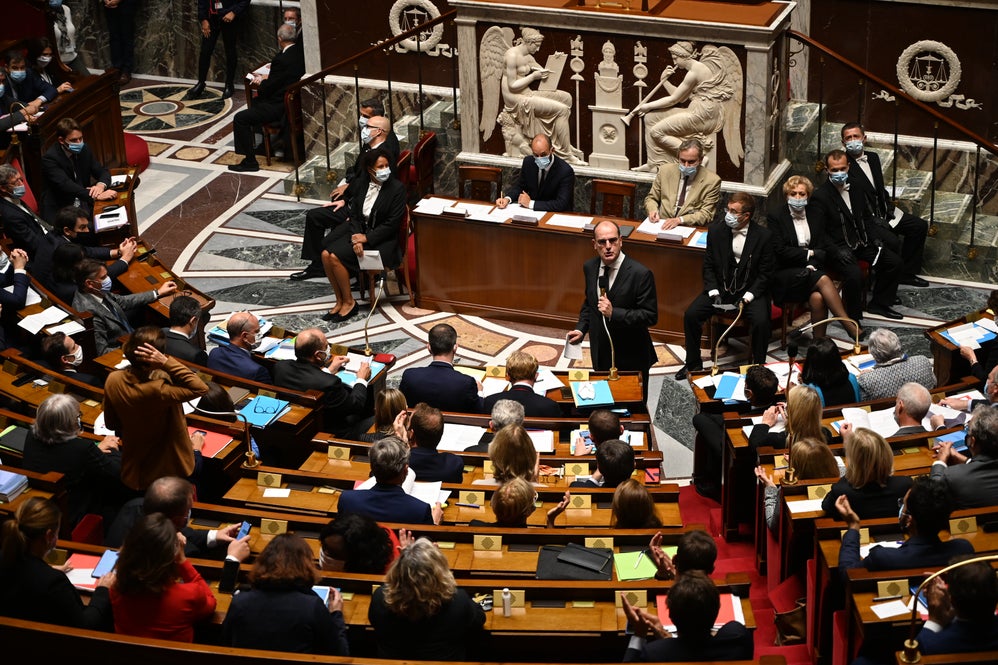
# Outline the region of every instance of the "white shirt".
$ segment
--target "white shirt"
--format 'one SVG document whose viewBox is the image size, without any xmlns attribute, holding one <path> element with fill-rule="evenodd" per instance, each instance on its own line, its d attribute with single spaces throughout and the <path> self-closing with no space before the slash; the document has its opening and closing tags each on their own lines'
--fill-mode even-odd
<svg viewBox="0 0 998 665">
<path fill-rule="evenodd" d="M 376 181 L 372 180 L 369 184 L 362 208 L 362 212 L 365 218 L 369 217 L 375 201 L 379 195 L 382 185 Z"/>
<path fill-rule="evenodd" d="M 835 187 L 845 203 L 847 209 L 852 212 L 848 183 L 846 185 L 841 187 L 836 185 Z"/>
<path fill-rule="evenodd" d="M 624 259 L 624 255 L 622 251 L 618 256 L 614 263 L 607 266 L 605 264 L 601 265 L 598 275 L 601 276 L 605 274 L 609 269 L 609 286 L 608 290 L 612 289 L 621 266 Z M 597 279 L 597 299 L 599 296 L 599 279 Z"/>
<path fill-rule="evenodd" d="M 857 164 L 864 173 L 868 180 L 872 184 L 875 182 L 873 176 L 866 153 L 854 158 Z"/>
</svg>

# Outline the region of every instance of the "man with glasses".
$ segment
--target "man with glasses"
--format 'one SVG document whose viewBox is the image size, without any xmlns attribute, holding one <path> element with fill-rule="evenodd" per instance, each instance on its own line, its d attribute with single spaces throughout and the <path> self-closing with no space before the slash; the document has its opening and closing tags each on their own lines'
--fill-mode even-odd
<svg viewBox="0 0 998 665">
<path fill-rule="evenodd" d="M 259 346 L 260 326 L 259 319 L 250 312 L 236 312 L 231 315 L 226 324 L 226 330 L 229 336 L 229 344 L 216 347 L 208 354 L 207 367 L 226 373 L 267 384 L 271 383 L 271 377 L 267 370 L 253 359 L 251 351 Z"/>
<path fill-rule="evenodd" d="M 770 299 L 769 282 L 773 269 L 772 234 L 768 229 L 752 223 L 754 204 L 752 196 L 737 191 L 730 198 L 724 220 L 709 227 L 703 263 L 703 290 L 685 311 L 684 321 L 686 358 L 684 366 L 674 375 L 677 380 L 684 380 L 690 372 L 702 371 L 703 367 L 700 349 L 700 340 L 704 324 L 715 312 L 717 306 L 743 303 L 750 328 L 753 364 L 764 364 L 770 337 Z"/>
<path fill-rule="evenodd" d="M 602 371 L 609 370 L 614 361 L 611 344 L 615 353 L 616 367 L 620 370 L 636 370 L 642 372 L 644 396 L 647 396 L 649 369 L 657 359 L 648 329 L 657 322 L 657 295 L 654 277 L 650 270 L 635 260 L 624 255 L 619 227 L 613 222 L 605 220 L 595 226 L 593 247 L 598 255 L 584 263 L 585 297 L 575 329 L 568 333 L 568 343 L 577 345 L 589 333 L 593 368 Z"/>
<path fill-rule="evenodd" d="M 655 223 L 662 222 L 663 231 L 680 225 L 695 226 L 705 226 L 713 220 L 720 195 L 721 180 L 716 174 L 702 167 L 703 147 L 697 139 L 687 139 L 680 145 L 678 166 L 670 163 L 662 165 L 644 202 L 649 221 Z"/>
</svg>

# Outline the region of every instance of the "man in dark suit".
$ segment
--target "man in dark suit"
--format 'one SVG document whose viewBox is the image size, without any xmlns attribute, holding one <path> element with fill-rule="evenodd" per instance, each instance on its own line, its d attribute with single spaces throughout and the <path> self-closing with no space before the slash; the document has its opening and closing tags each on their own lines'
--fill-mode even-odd
<svg viewBox="0 0 998 665">
<path fill-rule="evenodd" d="M 52 101 L 59 95 L 55 87 L 43 80 L 33 68 L 28 68 L 24 54 L 18 50 L 12 50 L 7 55 L 7 84 L 15 101 L 25 105 L 39 108 L 43 105 Z M 3 112 L 8 112 L 10 108 L 4 108 Z"/>
<path fill-rule="evenodd" d="M 363 515 L 375 520 L 416 524 L 439 524 L 444 515 L 439 501 L 433 507 L 417 498 L 407 494 L 402 486 L 407 474 L 410 451 L 407 445 L 393 435 L 373 443 L 370 453 L 371 472 L 376 482 L 370 489 L 347 490 L 341 494 L 337 509 L 339 514 L 344 515 L 353 513 Z"/>
<path fill-rule="evenodd" d="M 595 455 L 597 469 L 587 480 L 576 480 L 571 483 L 570 487 L 596 488 L 600 487 L 615 488 L 620 484 L 631 477 L 635 468 L 635 459 L 634 452 L 629 444 L 618 439 L 612 439 L 601 443 L 597 446 Z"/>
<path fill-rule="evenodd" d="M 478 413 L 482 411 L 482 400 L 478 393 L 481 387 L 475 379 L 454 369 L 453 363 L 457 350 L 457 331 L 448 324 L 438 324 L 429 330 L 427 347 L 432 357 L 432 362 L 426 367 L 409 368 L 404 371 L 399 387 L 409 404 L 424 402 L 443 411 Z"/>
<path fill-rule="evenodd" d="M 223 38 L 225 51 L 225 85 L 222 95 L 223 99 L 231 97 L 234 92 L 234 84 L 237 62 L 237 39 L 242 29 L 241 17 L 250 4 L 250 0 L 197 0 L 197 15 L 201 36 L 198 70 L 198 82 L 185 94 L 185 99 L 200 99 L 203 95 L 214 48 L 220 34 Z"/>
<path fill-rule="evenodd" d="M 899 426 L 898 430 L 894 433 L 894 437 L 923 433 L 926 431 L 922 423 L 932 403 L 931 395 L 926 387 L 916 382 L 910 382 L 902 385 L 897 392 L 894 414 L 895 419 Z"/>
<path fill-rule="evenodd" d="M 166 336 L 166 354 L 187 362 L 203 365 L 207 365 L 208 356 L 205 350 L 192 343 L 191 338 L 197 333 L 203 315 L 200 304 L 197 300 L 189 296 L 176 296 L 171 303 L 169 310 L 169 317 L 170 327 L 163 330 Z"/>
<path fill-rule="evenodd" d="M 992 567 L 986 562 L 974 562 L 954 569 L 930 582 L 926 589 L 929 619 L 924 625 L 917 637 L 922 652 L 928 655 L 983 651 L 993 651 L 998 649 L 998 617 L 995 613 L 995 608 L 998 603 L 998 580 Z"/>
<path fill-rule="evenodd" d="M 93 314 L 94 332 L 97 354 L 101 355 L 121 346 L 119 338 L 134 331 L 128 320 L 128 310 L 146 305 L 175 292 L 177 287 L 174 281 L 164 282 L 158 289 L 134 294 L 118 295 L 110 292 L 110 279 L 106 266 L 99 261 L 85 258 L 77 268 L 77 292 L 72 304 L 73 308 L 79 312 L 88 311 Z"/>
<path fill-rule="evenodd" d="M 865 195 L 872 204 L 876 217 L 889 223 L 883 235 L 891 250 L 902 257 L 902 270 L 899 283 L 926 288 L 930 283 L 917 275 L 921 270 L 928 225 L 927 221 L 914 215 L 896 209 L 885 186 L 884 176 L 879 154 L 864 150 L 866 137 L 863 127 L 858 123 L 847 123 L 841 130 L 842 142 L 848 156 L 852 181 L 863 187 Z M 902 236 L 902 241 L 896 236 Z"/>
<path fill-rule="evenodd" d="M 537 134 L 533 139 L 531 145 L 533 156 L 524 157 L 518 182 L 496 201 L 496 206 L 502 210 L 513 201 L 524 207 L 539 211 L 570 212 L 574 209 L 574 171 L 568 163 L 554 155 L 550 139 L 543 134 Z"/>
<path fill-rule="evenodd" d="M 927 476 L 914 478 L 911 489 L 905 494 L 899 515 L 899 525 L 908 538 L 899 548 L 873 547 L 865 559 L 861 559 L 859 531 L 862 523 L 845 495 L 839 496 L 835 504 L 847 525 L 848 529 L 842 539 L 839 556 L 839 569 L 845 581 L 849 569 L 863 567 L 872 571 L 945 566 L 953 556 L 971 553 L 975 550 L 969 541 L 959 538 L 952 538 L 946 541 L 940 540 L 938 532 L 948 530 L 950 516 L 954 508 L 954 502 L 944 483 Z"/>
<path fill-rule="evenodd" d="M 275 364 L 274 371 L 274 381 L 275 385 L 302 391 L 318 390 L 323 393 L 323 409 L 326 430 L 338 436 L 355 438 L 367 431 L 374 417 L 364 417 L 367 410 L 367 383 L 371 376 L 370 365 L 365 362 L 360 364 L 354 386 L 348 386 L 336 375 L 349 360 L 346 356 L 331 356 L 325 334 L 320 329 L 312 328 L 301 331 L 295 339 L 295 360 L 282 360 Z"/>
<path fill-rule="evenodd" d="M 251 351 L 259 345 L 260 326 L 259 319 L 250 312 L 236 312 L 231 315 L 225 324 L 230 344 L 217 346 L 208 354 L 207 367 L 262 383 L 271 383 L 271 378 L 267 369 L 255 361 L 252 357 Z"/>
<path fill-rule="evenodd" d="M 73 338 L 60 331 L 47 336 L 41 341 L 40 350 L 42 359 L 48 367 L 69 377 L 96 387 L 103 388 L 104 383 L 103 379 L 91 374 L 77 371 L 84 359 L 83 349 Z"/>
<path fill-rule="evenodd" d="M 643 609 L 632 606 L 625 599 L 621 602 L 634 632 L 624 656 L 624 662 L 664 662 L 699 661 L 751 660 L 754 652 L 753 634 L 741 623 L 729 621 L 714 633 L 713 628 L 720 611 L 720 594 L 713 582 L 703 571 L 692 570 L 679 575 L 667 596 L 669 615 L 677 630 L 674 638 L 663 627 L 661 620 Z M 650 633 L 659 639 L 647 642 Z"/>
<path fill-rule="evenodd" d="M 0 350 L 5 349 L 13 345 L 18 338 L 18 327 L 19 318 L 16 312 L 25 306 L 30 280 L 26 271 L 26 267 L 29 257 L 23 250 L 13 249 L 9 257 L 0 250 Z"/>
<path fill-rule="evenodd" d="M 757 364 L 765 363 L 770 334 L 770 297 L 769 282 L 773 269 L 772 234 L 768 229 L 753 223 L 754 201 L 751 195 L 738 192 L 731 195 L 724 220 L 709 227 L 703 263 L 703 291 L 689 306 L 684 315 L 686 363 L 675 375 L 676 380 L 684 380 L 690 371 L 701 371 L 703 367 L 700 350 L 700 340 L 704 323 L 714 314 L 716 305 L 731 305 L 743 302 L 750 328 L 753 362 Z"/>
<path fill-rule="evenodd" d="M 441 411 L 422 402 L 414 407 L 409 420 L 408 440 L 410 447 L 409 467 L 416 473 L 416 481 L 456 483 L 462 483 L 464 462 L 462 458 L 451 453 L 436 451 L 443 434 L 444 423 Z"/>
<path fill-rule="evenodd" d="M 296 33 L 293 27 L 283 23 L 276 32 L 280 51 L 271 62 L 269 73 L 265 77 L 254 78 L 259 85 L 257 93 L 249 107 L 238 112 L 233 118 L 234 151 L 244 157 L 240 163 L 229 165 L 229 170 L 240 172 L 254 172 L 260 170 L 255 155 L 254 128 L 276 121 L 283 117 L 285 112 L 284 95 L 288 86 L 298 81 L 305 73 L 304 56 L 300 45 L 296 45 Z"/>
<path fill-rule="evenodd" d="M 851 173 L 847 154 L 841 150 L 832 150 L 824 158 L 829 179 L 814 191 L 813 202 L 823 207 L 827 236 L 836 249 L 828 251 L 828 269 L 842 277 L 843 301 L 850 318 L 858 322 L 862 319 L 861 299 L 862 281 L 858 260 L 866 261 L 876 273 L 872 295 L 867 307 L 869 313 L 897 320 L 904 317 L 892 307 L 895 303 L 902 266 L 901 258 L 884 242 L 885 231 L 875 223 L 862 185 L 853 186 L 855 179 Z"/>
<path fill-rule="evenodd" d="M 557 418 L 562 416 L 562 410 L 558 403 L 546 396 L 537 394 L 533 387 L 536 379 L 538 368 L 537 360 L 531 355 L 522 351 L 514 351 L 506 360 L 506 374 L 511 386 L 508 390 L 488 396 L 484 399 L 483 413 L 491 413 L 497 401 L 504 399 L 512 400 L 522 404 L 527 417 Z"/>
<path fill-rule="evenodd" d="M 998 506 L 998 406 L 981 405 L 974 408 L 966 439 L 970 459 L 954 450 L 951 442 L 941 442 L 935 450 L 936 458 L 931 469 L 931 477 L 942 480 L 954 498 L 957 509 Z M 993 384 L 998 367 L 987 382 Z"/>
<path fill-rule="evenodd" d="M 46 186 L 43 194 L 42 217 L 47 220 L 54 219 L 59 209 L 68 206 L 75 206 L 83 209 L 89 218 L 93 213 L 93 202 L 99 200 L 113 200 L 118 194 L 110 188 L 110 173 L 99 161 L 84 141 L 84 137 L 79 125 L 73 118 L 62 118 L 56 125 L 56 143 L 42 156 L 42 175 Z"/>
<path fill-rule="evenodd" d="M 576 328 L 568 333 L 568 343 L 577 344 L 589 333 L 592 360 L 595 370 L 609 370 L 614 361 L 611 343 L 615 353 L 616 367 L 621 370 L 636 370 L 642 373 L 644 394 L 647 394 L 649 369 L 657 359 L 648 329 L 658 321 L 658 306 L 654 277 L 650 270 L 635 260 L 625 256 L 622 250 L 623 242 L 618 225 L 605 219 L 595 227 L 593 246 L 598 256 L 584 263 L 585 295 Z"/>
<path fill-rule="evenodd" d="M 32 275 L 46 286 L 53 281 L 53 256 L 57 247 L 63 244 L 72 243 L 80 246 L 85 257 L 107 262 L 116 259 L 107 265 L 108 274 L 113 280 L 126 272 L 137 248 L 136 238 L 125 238 L 118 247 L 113 249 L 93 244 L 93 237 L 89 230 L 90 218 L 82 208 L 68 206 L 59 210 L 54 221 L 52 232 L 44 235 L 39 242 L 37 252 L 33 255 L 30 267 Z"/>
<path fill-rule="evenodd" d="M 23 178 L 17 169 L 7 164 L 1 164 L 0 169 L 0 219 L 4 232 L 12 241 L 14 247 L 25 250 L 30 256 L 35 257 L 43 243 L 44 239 L 52 230 L 52 226 L 33 212 L 22 199 L 26 190 Z"/>
<path fill-rule="evenodd" d="M 362 202 L 370 181 L 370 174 L 364 166 L 366 153 L 380 147 L 388 153 L 389 165 L 393 172 L 398 161 L 398 143 L 387 117 L 378 115 L 367 118 L 361 132 L 363 149 L 341 183 L 332 191 L 330 203 L 308 211 L 306 216 L 301 255 L 309 263 L 303 270 L 292 273 L 290 279 L 298 281 L 326 275 L 321 259 L 324 247 L 323 240 L 327 231 L 348 221 L 354 207 L 336 203 L 342 199 L 345 203 L 356 200 Z"/>
</svg>

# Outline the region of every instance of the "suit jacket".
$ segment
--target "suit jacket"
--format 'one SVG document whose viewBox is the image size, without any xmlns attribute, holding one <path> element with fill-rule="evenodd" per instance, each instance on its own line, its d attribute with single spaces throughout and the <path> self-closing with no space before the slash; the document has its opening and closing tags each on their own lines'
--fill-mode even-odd
<svg viewBox="0 0 998 665">
<path fill-rule="evenodd" d="M 716 174 L 701 166 L 693 176 L 688 184 L 684 204 L 676 211 L 681 180 L 681 174 L 676 164 L 667 163 L 661 166 L 645 201 L 645 208 L 648 215 L 657 210 L 662 218 L 681 217 L 685 226 L 705 226 L 711 223 L 714 218 L 720 196 L 721 180 Z"/>
<path fill-rule="evenodd" d="M 187 477 L 194 472 L 194 456 L 182 403 L 207 393 L 209 387 L 188 368 L 175 359 L 168 357 L 162 371 L 154 371 L 149 378 L 143 378 L 131 368 L 111 372 L 105 384 L 104 412 L 106 424 L 122 439 L 122 482 L 132 489 L 143 490 L 156 479 L 167 475 Z"/>
<path fill-rule="evenodd" d="M 105 262 L 111 260 L 111 249 L 105 247 L 88 245 L 83 243 L 76 242 L 59 233 L 51 232 L 42 236 L 34 253 L 29 253 L 30 261 L 29 267 L 31 274 L 45 286 L 51 290 L 54 283 L 53 268 L 53 256 L 55 251 L 60 245 L 69 244 L 78 244 L 82 249 L 85 257 Z M 107 265 L 108 275 L 113 279 L 127 271 L 128 265 L 125 261 L 119 260 Z"/>
<path fill-rule="evenodd" d="M 850 179 L 861 185 L 866 196 L 872 204 L 872 208 L 875 214 L 884 218 L 889 218 L 893 216 L 895 207 L 885 186 L 883 171 L 879 155 L 875 152 L 865 151 L 865 155 L 873 177 L 873 182 L 868 178 L 854 156 L 848 155 Z"/>
<path fill-rule="evenodd" d="M 6 348 L 10 345 L 7 338 L 16 339 L 16 328 L 18 321 L 16 311 L 24 307 L 30 280 L 26 272 L 16 272 L 12 265 L 8 265 L 7 270 L 0 274 L 0 349 Z M 5 288 L 13 285 L 13 290 L 9 292 Z"/>
<path fill-rule="evenodd" d="M 625 255 L 619 270 L 607 295 L 613 306 L 611 318 L 607 324 L 616 352 L 616 366 L 622 370 L 637 370 L 646 372 L 657 359 L 648 329 L 658 321 L 658 305 L 654 276 L 645 266 Z M 599 273 L 603 264 L 599 257 L 594 257 L 584 264 L 585 297 L 576 327 L 583 334 L 589 333 L 593 366 L 598 370 L 608 370 L 611 365 L 610 343 L 603 322 L 603 318 L 597 309 Z"/>
<path fill-rule="evenodd" d="M 75 589 L 65 573 L 53 568 L 40 558 L 26 555 L 9 566 L 0 566 L 0 577 L 5 581 L 0 587 L 0 613 L 13 618 L 48 623 L 75 628 L 109 631 L 113 630 L 111 606 L 107 587 L 98 587 L 91 596 L 89 604 L 85 606 L 80 597 L 80 592 Z"/>
<path fill-rule="evenodd" d="M 427 367 L 409 368 L 404 371 L 398 388 L 405 396 L 408 403 L 413 405 L 424 402 L 443 411 L 478 413 L 482 410 L 482 400 L 478 395 L 478 389 L 475 379 L 454 369 L 452 365 L 444 361 L 433 361 Z"/>
<path fill-rule="evenodd" d="M 120 348 L 119 338 L 129 332 L 125 324 L 127 320 L 127 310 L 154 302 L 158 298 L 155 291 L 124 295 L 105 293 L 102 298 L 86 292 L 77 291 L 71 306 L 79 312 L 88 311 L 93 314 L 95 341 L 98 355 L 102 355 L 112 349 Z"/>
<path fill-rule="evenodd" d="M 351 211 L 350 220 L 352 233 L 364 233 L 367 237 L 366 249 L 379 251 L 385 267 L 398 266 L 402 258 L 402 249 L 398 244 L 399 230 L 406 212 L 407 191 L 405 185 L 395 177 L 390 177 L 381 187 L 372 207 L 370 215 L 365 219 L 363 215 L 363 204 L 370 185 L 369 179 L 365 179 L 353 194 L 349 203 Z"/>
<path fill-rule="evenodd" d="M 283 106 L 285 92 L 288 87 L 299 80 L 305 74 L 305 68 L 303 50 L 299 44 L 295 43 L 279 53 L 272 59 L 268 76 L 260 83 L 254 103 L 273 104 L 279 104 Z"/>
<path fill-rule="evenodd" d="M 869 370 L 858 375 L 857 380 L 861 390 L 862 400 L 871 400 L 895 397 L 900 387 L 907 383 L 912 382 L 918 383 L 930 390 L 936 386 L 936 381 L 931 362 L 927 357 L 919 355 L 909 356 L 892 364 L 878 365 Z"/>
<path fill-rule="evenodd" d="M 166 348 L 165 353 L 181 360 L 205 366 L 207 365 L 208 356 L 206 351 L 196 346 L 184 335 L 168 328 L 163 328 L 166 338 Z"/>
<path fill-rule="evenodd" d="M 917 637 L 922 652 L 927 655 L 982 651 L 992 651 L 998 649 L 998 617 L 992 616 L 984 625 L 976 624 L 956 618 L 939 632 L 935 632 L 923 626 Z"/>
<path fill-rule="evenodd" d="M 722 221 L 709 226 L 703 265 L 703 281 L 705 294 L 717 289 L 725 302 L 734 302 L 742 298 L 746 292 L 751 292 L 754 298 L 770 298 L 769 283 L 773 269 L 772 235 L 769 230 L 753 222 L 749 224 L 747 236 L 743 248 L 741 259 L 736 265 L 732 248 L 732 230 Z"/>
<path fill-rule="evenodd" d="M 457 484 L 462 482 L 464 470 L 464 460 L 455 454 L 423 448 L 417 446 L 410 449 L 409 467 L 415 472 L 417 481 L 424 482 L 433 482 L 438 481 Z"/>
<path fill-rule="evenodd" d="M 570 165 L 559 157 L 552 155 L 552 160 L 543 184 L 539 187 L 539 170 L 533 156 L 526 156 L 523 160 L 518 181 L 505 194 L 515 203 L 522 192 L 526 192 L 532 200 L 534 210 L 541 211 L 572 212 L 574 208 L 574 171 Z"/>
<path fill-rule="evenodd" d="M 839 555 L 839 568 L 845 578 L 847 570 L 863 566 L 872 571 L 914 568 L 934 568 L 946 566 L 954 555 L 974 553 L 971 542 L 957 537 L 947 541 L 940 541 L 937 537 L 915 536 L 908 539 L 898 548 L 873 547 L 865 559 L 860 560 L 859 530 L 847 529 L 843 537 Z"/>
<path fill-rule="evenodd" d="M 25 80 L 21 82 L 14 81 L 8 73 L 6 80 L 6 84 L 10 89 L 12 95 L 16 101 L 26 104 L 41 98 L 46 102 L 52 102 L 58 95 L 57 89 L 51 84 L 43 80 L 40 75 L 32 69 L 28 69 Z"/>
<path fill-rule="evenodd" d="M 359 381 L 349 388 L 339 377 L 324 371 L 316 365 L 295 359 L 278 361 L 274 367 L 274 385 L 303 391 L 310 390 L 318 390 L 324 393 L 324 417 L 326 425 L 333 433 L 343 432 L 350 424 L 352 417 L 360 415 L 365 411 L 367 400 L 367 387 Z"/>
<path fill-rule="evenodd" d="M 250 352 L 242 348 L 228 343 L 228 345 L 219 345 L 208 354 L 207 365 L 210 369 L 215 369 L 230 374 L 263 383 L 271 383 L 271 377 L 266 368 L 256 362 L 252 357 Z"/>
<path fill-rule="evenodd" d="M 525 417 L 538 417 L 557 418 L 563 415 L 559 404 L 546 396 L 538 395 L 531 387 L 524 385 L 514 385 L 509 390 L 486 397 L 483 404 L 483 413 L 490 414 L 497 401 L 506 399 L 518 402 L 524 406 Z"/>
<path fill-rule="evenodd" d="M 340 515 L 355 513 L 383 522 L 395 522 L 415 524 L 433 524 L 432 514 L 430 505 L 405 493 L 401 486 L 377 483 L 368 490 L 348 490 L 343 492 L 340 497 L 337 510 Z"/>
<path fill-rule="evenodd" d="M 144 504 L 144 497 L 137 497 L 126 502 L 121 508 L 112 523 L 106 528 L 105 533 L 104 546 L 112 548 L 120 548 L 123 541 L 132 527 L 145 516 Z M 226 547 L 221 547 L 217 540 L 215 548 L 209 548 L 208 543 L 209 529 L 195 529 L 188 525 L 179 531 L 184 535 L 186 540 L 185 553 L 186 557 L 203 558 L 218 558 L 226 554 Z"/>
<path fill-rule="evenodd" d="M 110 173 L 95 157 L 89 146 L 85 146 L 81 152 L 75 155 L 75 167 L 73 158 L 67 155 L 61 144 L 57 142 L 42 156 L 42 170 L 43 180 L 46 184 L 42 199 L 42 215 L 44 219 L 54 219 L 59 209 L 74 204 L 74 200 L 78 198 L 82 208 L 90 215 L 93 210 L 93 202 L 87 190 L 93 182 L 101 182 L 110 187 Z"/>
<path fill-rule="evenodd" d="M 624 662 L 666 662 L 699 661 L 752 660 L 755 642 L 752 634 L 744 625 L 730 620 L 705 642 L 693 642 L 680 637 L 655 640 L 646 644 L 642 650 L 628 648 L 624 657 Z"/>
<path fill-rule="evenodd" d="M 14 200 L 4 196 L 0 196 L 0 219 L 2 223 L 4 232 L 13 242 L 14 248 L 22 248 L 29 254 L 29 258 L 34 260 L 39 249 L 43 245 L 50 228 L 43 220 L 28 209 L 26 204 L 18 204 Z"/>
<path fill-rule="evenodd" d="M 359 187 L 365 184 L 369 178 L 369 174 L 363 167 L 362 163 L 364 154 L 373 148 L 369 145 L 364 145 L 351 167 L 345 174 L 344 178 L 349 184 L 344 196 L 348 201 L 356 196 Z M 385 140 L 374 148 L 381 148 L 389 154 L 393 171 L 398 161 L 401 148 L 397 137 L 393 131 L 389 131 Z"/>
<path fill-rule="evenodd" d="M 115 632 L 120 634 L 193 643 L 194 633 L 194 624 L 212 616 L 215 610 L 217 602 L 210 587 L 188 559 L 175 567 L 183 583 L 169 583 L 157 594 L 144 593 L 124 595 L 113 589 L 110 594 L 114 618 Z"/>
<path fill-rule="evenodd" d="M 842 495 L 847 496 L 851 506 L 861 519 L 869 519 L 890 517 L 898 514 L 898 500 L 903 499 L 913 483 L 909 476 L 895 476 L 888 477 L 886 486 L 882 487 L 873 483 L 860 488 L 855 488 L 844 478 L 839 479 L 825 496 L 821 506 L 828 516 L 841 519 L 840 513 L 835 506 L 836 499 Z"/>
<path fill-rule="evenodd" d="M 238 648 L 263 649 L 275 651 L 346 656 L 350 654 L 342 611 L 331 612 L 310 586 L 297 587 L 283 586 L 278 588 L 254 588 L 234 595 L 222 625 L 222 644 Z"/>
<path fill-rule="evenodd" d="M 215 3 L 211 0 L 198 0 L 197 7 L 198 21 L 208 20 L 213 15 L 218 16 L 219 19 L 227 13 L 231 11 L 238 17 L 249 7 L 251 0 L 221 0 L 223 7 L 219 10 L 213 10 L 211 6 Z"/>
<path fill-rule="evenodd" d="M 956 509 L 993 506 L 998 502 L 998 460 L 983 453 L 979 453 L 966 464 L 951 466 L 940 464 L 932 464 L 931 474 L 932 478 L 941 478 L 946 484 L 956 503 Z"/>
<path fill-rule="evenodd" d="M 815 190 L 810 202 L 822 207 L 825 221 L 825 229 L 829 242 L 837 248 L 854 249 L 868 245 L 872 245 L 874 240 L 872 215 L 862 185 L 853 185 L 855 179 L 850 168 L 849 188 L 848 192 L 850 203 L 848 208 L 834 184 L 828 180 Z"/>
<path fill-rule="evenodd" d="M 824 209 L 817 205 L 808 205 L 805 209 L 806 220 L 810 234 L 810 241 L 806 247 L 801 247 L 798 241 L 793 219 L 788 205 L 782 205 L 767 215 L 767 228 L 771 231 L 776 269 L 793 268 L 802 268 L 810 264 L 821 270 L 825 267 L 827 250 L 830 244 L 825 232 Z M 813 256 L 808 260 L 808 250 L 813 250 Z"/>
</svg>

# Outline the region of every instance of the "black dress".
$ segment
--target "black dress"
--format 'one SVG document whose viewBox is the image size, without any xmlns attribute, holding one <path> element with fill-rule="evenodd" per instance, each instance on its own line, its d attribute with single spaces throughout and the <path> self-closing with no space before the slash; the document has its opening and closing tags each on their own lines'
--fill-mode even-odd
<svg viewBox="0 0 998 665">
<path fill-rule="evenodd" d="M 810 238 L 807 245 L 801 245 L 797 235 L 792 215 L 788 205 L 782 205 L 768 216 L 768 226 L 773 234 L 773 244 L 776 261 L 776 268 L 770 282 L 774 303 L 799 302 L 807 302 L 809 296 L 815 289 L 817 282 L 826 274 L 823 270 L 827 245 L 827 240 L 824 234 L 824 223 L 819 206 L 806 206 L 805 217 L 808 226 Z M 814 266 L 815 270 L 808 269 L 808 265 Z M 809 259 L 808 252 L 814 253 Z"/>
<path fill-rule="evenodd" d="M 383 587 L 379 587 L 372 596 L 368 614 L 369 621 L 375 632 L 379 657 L 397 660 L 407 659 L 449 661 L 459 661 L 468 660 L 468 646 L 481 636 L 481 630 L 485 620 L 484 610 L 462 589 L 457 589 L 450 601 L 444 603 L 435 615 L 418 620 L 410 620 L 391 611 L 384 602 Z"/>
<path fill-rule="evenodd" d="M 379 250 L 385 268 L 398 266 L 401 260 L 401 251 L 398 240 L 400 227 L 406 214 L 406 187 L 397 179 L 393 177 L 381 185 L 369 215 L 365 216 L 363 212 L 363 205 L 369 188 L 379 186 L 368 182 L 359 188 L 355 196 L 346 204 L 349 208 L 349 222 L 335 227 L 326 237 L 323 242 L 324 248 L 336 256 L 349 271 L 354 272 L 359 271 L 359 260 L 352 247 L 351 238 L 352 234 L 366 234 L 367 240 L 364 246 L 364 250 Z"/>
</svg>

